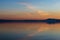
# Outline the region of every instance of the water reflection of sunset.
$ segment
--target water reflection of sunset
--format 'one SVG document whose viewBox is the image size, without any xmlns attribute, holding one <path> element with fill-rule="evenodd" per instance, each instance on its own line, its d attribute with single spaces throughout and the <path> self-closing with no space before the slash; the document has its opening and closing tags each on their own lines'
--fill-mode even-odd
<svg viewBox="0 0 60 40">
<path fill-rule="evenodd" d="M 41 23 L 1 23 L 0 26 L 0 31 L 1 33 L 5 33 L 6 35 L 6 33 L 11 35 L 12 33 L 17 35 L 21 35 L 21 36 L 22 38 L 22 35 L 24 40 L 26 39 L 27 40 L 27 39 L 30 40 L 28 39 L 35 36 L 39 36 L 37 35 L 41 36 L 45 35 L 48 36 L 46 35 L 50 36 L 48 35 L 53 36 L 57 37 L 55 38 L 60 37 L 57 35 L 60 35 L 59 32 L 60 34 L 60 23 L 53 24 Z M 24 34 L 25 36 L 23 36 Z M 21 33 L 22 33 L 23 34 L 21 34 Z M 49 38 L 50 38 L 50 37 L 49 36 Z M 39 39 L 39 38 L 38 37 L 38 39 Z"/>
<path fill-rule="evenodd" d="M 21 31 L 19 32 L 26 31 L 31 31 L 35 32 L 36 30 L 37 33 L 47 31 L 51 30 L 49 31 L 60 31 L 60 24 L 59 23 L 55 24 L 51 24 L 43 23 L 2 23 L 4 24 L 0 24 L 0 29 L 1 27 L 0 31 L 15 31 L 16 32 Z"/>
</svg>

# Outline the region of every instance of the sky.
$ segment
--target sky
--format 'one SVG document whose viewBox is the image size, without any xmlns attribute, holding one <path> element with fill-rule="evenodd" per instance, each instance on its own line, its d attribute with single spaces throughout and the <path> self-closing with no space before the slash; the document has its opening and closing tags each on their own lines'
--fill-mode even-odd
<svg viewBox="0 0 60 40">
<path fill-rule="evenodd" d="M 52 18 L 60 19 L 60 11 L 59 13 L 60 7 L 60 0 L 0 0 L 0 19 L 9 19 L 13 20 L 11 19 L 16 20 L 39 20 L 43 19 Z"/>
</svg>

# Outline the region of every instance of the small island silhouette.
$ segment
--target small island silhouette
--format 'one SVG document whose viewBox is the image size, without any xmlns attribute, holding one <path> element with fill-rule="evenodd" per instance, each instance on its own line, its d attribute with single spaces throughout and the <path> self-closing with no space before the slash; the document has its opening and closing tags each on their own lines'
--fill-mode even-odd
<svg viewBox="0 0 60 40">
<path fill-rule="evenodd" d="M 47 18 L 49 19 L 41 20 L 10 20 L 0 19 L 0 23 L 11 22 L 45 22 L 50 24 L 53 23 L 60 23 L 60 19 L 59 19 Z"/>
</svg>

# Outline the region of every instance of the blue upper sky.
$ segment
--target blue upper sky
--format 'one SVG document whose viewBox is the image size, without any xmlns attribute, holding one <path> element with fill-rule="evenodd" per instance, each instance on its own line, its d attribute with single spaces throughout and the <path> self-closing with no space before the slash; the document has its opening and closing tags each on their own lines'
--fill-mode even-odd
<svg viewBox="0 0 60 40">
<path fill-rule="evenodd" d="M 0 0 L 0 9 L 3 10 L 13 10 L 24 11 L 28 11 L 29 9 L 29 11 L 31 10 L 26 7 L 27 5 L 26 4 L 28 4 L 30 6 L 36 7 L 34 8 L 36 9 L 48 11 L 57 11 L 58 10 L 59 12 L 60 8 L 59 9 L 60 5 L 60 0 Z M 24 3 L 22 4 L 20 3 Z M 25 6 L 24 4 L 25 3 Z"/>
</svg>

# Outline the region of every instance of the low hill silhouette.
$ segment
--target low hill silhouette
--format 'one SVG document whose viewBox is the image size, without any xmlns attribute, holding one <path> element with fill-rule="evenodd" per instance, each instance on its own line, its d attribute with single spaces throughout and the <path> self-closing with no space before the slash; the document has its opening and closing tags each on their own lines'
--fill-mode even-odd
<svg viewBox="0 0 60 40">
<path fill-rule="evenodd" d="M 52 23 L 60 23 L 60 19 L 55 19 L 49 18 L 45 20 L 10 20 L 0 19 L 0 23 L 11 22 L 41 22 Z"/>
</svg>

